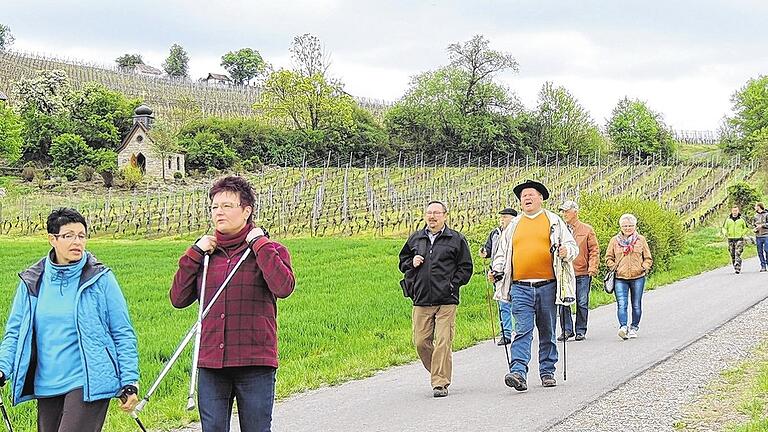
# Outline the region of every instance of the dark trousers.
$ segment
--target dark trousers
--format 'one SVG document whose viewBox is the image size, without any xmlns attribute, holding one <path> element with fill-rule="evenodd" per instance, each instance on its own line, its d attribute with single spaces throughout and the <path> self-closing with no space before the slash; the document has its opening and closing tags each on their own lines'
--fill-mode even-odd
<svg viewBox="0 0 768 432">
<path fill-rule="evenodd" d="M 101 432 L 104 423 L 109 405 L 109 399 L 104 399 L 92 402 L 84 402 L 82 387 L 59 396 L 46 398 L 38 398 L 37 424 L 38 432 Z"/>
<path fill-rule="evenodd" d="M 576 327 L 575 334 L 586 335 L 587 329 L 587 324 L 589 308 L 589 297 L 592 278 L 588 275 L 576 276 Z M 561 312 L 560 319 L 562 332 L 570 335 L 574 334 L 574 325 L 570 306 L 561 306 Z"/>
<path fill-rule="evenodd" d="M 242 432 L 270 432 L 275 391 L 276 369 L 271 367 L 255 366 L 248 367 L 232 367 L 219 369 L 199 368 L 198 395 L 198 403 L 203 432 L 229 432 L 233 403 L 236 397 L 238 408 L 238 415 Z"/>
</svg>

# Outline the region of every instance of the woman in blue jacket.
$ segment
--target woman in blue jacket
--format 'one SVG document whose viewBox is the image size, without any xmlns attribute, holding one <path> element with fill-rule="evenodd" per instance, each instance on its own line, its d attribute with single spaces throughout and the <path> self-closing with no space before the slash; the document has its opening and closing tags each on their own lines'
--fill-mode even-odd
<svg viewBox="0 0 768 432">
<path fill-rule="evenodd" d="M 18 287 L 0 347 L 0 386 L 8 379 L 12 382 L 13 405 L 37 398 L 37 426 L 39 432 L 78 431 L 101 431 L 111 397 L 121 397 L 123 411 L 131 411 L 137 403 L 138 363 L 137 342 L 123 295 L 112 272 L 85 250 L 87 228 L 85 218 L 75 210 L 63 208 L 52 212 L 47 219 L 48 239 L 52 249 L 47 256 L 20 274 L 21 281 Z"/>
</svg>

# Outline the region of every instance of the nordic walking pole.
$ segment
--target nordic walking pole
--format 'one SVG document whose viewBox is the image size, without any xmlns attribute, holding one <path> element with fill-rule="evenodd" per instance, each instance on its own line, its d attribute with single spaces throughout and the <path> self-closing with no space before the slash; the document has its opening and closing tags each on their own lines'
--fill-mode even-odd
<svg viewBox="0 0 768 432">
<path fill-rule="evenodd" d="M 502 338 L 505 338 L 503 325 L 501 313 L 501 306 L 499 302 L 497 302 L 498 307 L 498 311 L 500 331 Z M 508 367 L 511 367 L 510 359 L 509 354 L 507 347 L 510 343 L 506 343 L 502 346 L 504 347 L 505 355 Z M 485 278 L 486 288 L 488 292 L 490 289 L 490 283 L 486 274 Z M 495 329 L 491 330 L 494 334 L 494 343 L 495 341 Z M 491 315 L 493 314 L 489 312 Z M 491 318 L 492 321 L 492 315 Z"/>
<path fill-rule="evenodd" d="M 195 341 L 193 351 L 193 355 L 189 395 L 186 409 L 190 411 L 194 409 L 196 404 L 195 397 L 197 380 L 199 353 L 201 340 L 202 326 L 202 314 L 204 309 L 206 282 L 210 256 L 207 252 L 204 256 L 203 265 L 203 271 L 199 301 L 198 317 L 197 322 L 197 327 L 195 335 Z"/>
<path fill-rule="evenodd" d="M 489 320 L 492 334 L 492 338 L 495 344 L 496 343 L 495 332 L 495 328 L 493 323 L 492 308 L 491 301 L 492 293 L 490 288 L 490 284 L 486 275 L 484 278 L 486 287 L 486 294 L 488 306 L 489 314 Z"/>
<path fill-rule="evenodd" d="M 563 338 L 563 380 L 567 382 L 567 354 L 566 350 L 567 342 L 567 338 Z M 559 310 L 564 308 L 566 307 L 558 305 L 557 306 L 559 311 L 558 315 L 563 312 Z M 568 310 L 568 313 L 570 313 L 570 310 Z M 557 321 L 559 322 L 559 318 Z"/>
<path fill-rule="evenodd" d="M 509 342 L 503 345 L 508 366 L 508 368 L 511 368 L 511 363 L 509 355 L 509 352 L 507 347 L 511 344 L 511 337 L 509 341 Z M 499 303 L 498 307 L 499 311 L 499 321 L 502 334 L 505 337 L 503 334 L 503 324 L 501 316 L 501 306 Z"/>
<path fill-rule="evenodd" d="M 183 339 L 172 356 L 168 361 L 151 387 L 139 404 L 134 408 L 133 415 L 136 415 L 141 412 L 159 385 L 162 380 L 167 374 L 180 355 L 183 350 L 195 334 L 199 323 L 196 322 Z M 234 267 L 222 284 L 215 293 L 209 304 L 202 313 L 201 320 L 205 318 L 213 307 L 215 302 L 222 293 L 240 266 L 251 253 L 251 244 L 249 246 Z"/>
<path fill-rule="evenodd" d="M 13 428 L 11 424 L 10 419 L 2 399 L 2 397 L 0 394 L 0 410 L 2 413 L 3 420 L 7 429 L 9 432 L 13 432 Z"/>
</svg>

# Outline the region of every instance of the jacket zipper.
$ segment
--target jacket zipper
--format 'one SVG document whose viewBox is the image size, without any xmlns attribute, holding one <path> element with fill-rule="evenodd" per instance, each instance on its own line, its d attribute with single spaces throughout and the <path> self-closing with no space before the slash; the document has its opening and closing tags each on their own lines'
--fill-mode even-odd
<svg viewBox="0 0 768 432">
<path fill-rule="evenodd" d="M 80 297 L 85 289 L 91 285 L 107 271 L 105 270 L 92 277 L 85 285 L 80 287 L 76 296 L 74 312 L 75 316 L 76 327 L 78 334 L 78 345 L 79 345 L 84 368 L 83 372 L 85 379 L 85 383 L 83 391 L 84 395 L 84 402 L 90 402 L 90 383 L 88 371 L 88 366 L 82 340 L 82 334 L 80 328 L 80 321 L 78 318 L 78 310 Z"/>
</svg>

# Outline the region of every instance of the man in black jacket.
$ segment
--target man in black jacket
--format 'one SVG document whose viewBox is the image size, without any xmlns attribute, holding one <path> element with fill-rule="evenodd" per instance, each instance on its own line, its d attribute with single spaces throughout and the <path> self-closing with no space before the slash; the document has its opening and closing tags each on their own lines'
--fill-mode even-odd
<svg viewBox="0 0 768 432">
<path fill-rule="evenodd" d="M 434 397 L 447 397 L 452 375 L 452 344 L 456 311 L 459 300 L 459 288 L 469 282 L 473 269 L 471 256 L 468 244 L 463 235 L 449 228 L 445 224 L 448 209 L 441 201 L 432 201 L 426 207 L 425 216 L 426 228 L 417 231 L 410 236 L 399 255 L 399 267 L 404 276 L 401 285 L 406 296 L 412 298 L 413 341 L 423 365 L 431 374 L 431 381 Z"/>
</svg>

